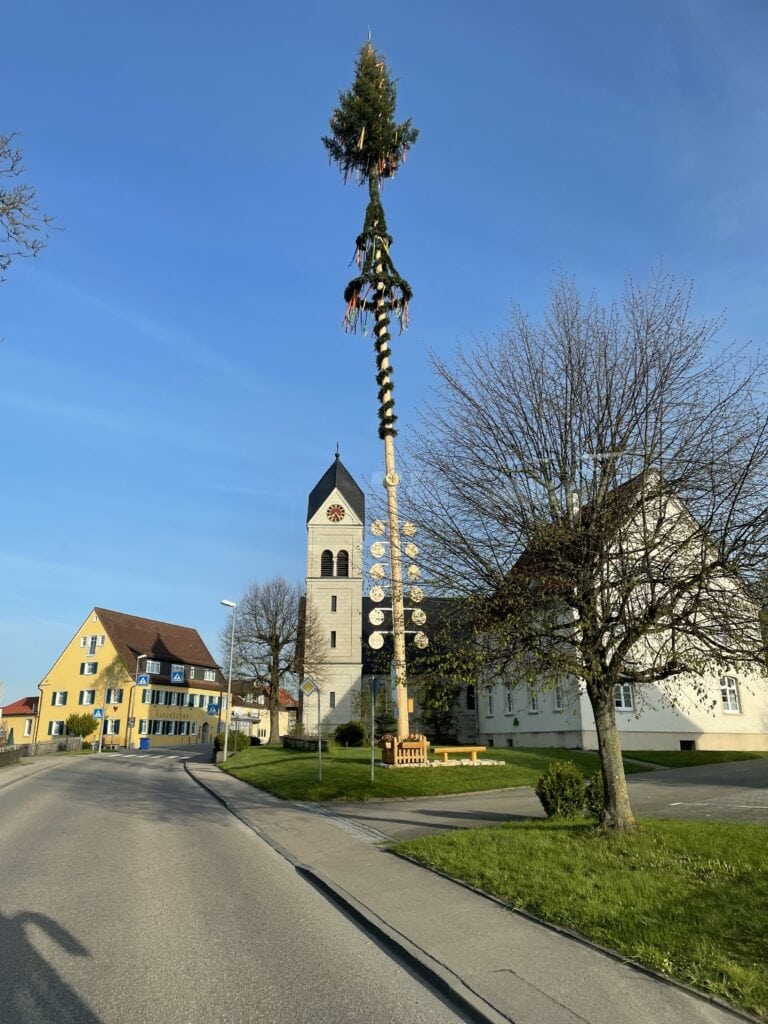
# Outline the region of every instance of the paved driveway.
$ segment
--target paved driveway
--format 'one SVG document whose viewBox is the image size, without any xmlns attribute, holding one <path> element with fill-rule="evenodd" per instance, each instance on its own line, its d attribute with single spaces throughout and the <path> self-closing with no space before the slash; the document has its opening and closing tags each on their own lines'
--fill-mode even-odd
<svg viewBox="0 0 768 1024">
<path fill-rule="evenodd" d="M 665 769 L 628 777 L 630 800 L 638 817 L 691 818 L 768 824 L 768 758 L 752 760 L 682 769 Z M 351 803 L 327 803 L 319 806 L 329 817 L 351 822 L 398 840 L 439 833 L 458 828 L 491 825 L 515 819 L 545 816 L 532 787 L 475 793 L 451 796 Z"/>
</svg>

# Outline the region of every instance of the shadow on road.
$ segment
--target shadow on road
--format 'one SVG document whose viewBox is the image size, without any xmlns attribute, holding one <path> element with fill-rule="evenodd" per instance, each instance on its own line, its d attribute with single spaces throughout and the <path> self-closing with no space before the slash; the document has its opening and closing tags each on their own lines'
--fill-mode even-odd
<svg viewBox="0 0 768 1024">
<path fill-rule="evenodd" d="M 30 940 L 30 928 L 38 928 L 51 941 L 72 957 L 87 957 L 91 954 L 73 935 L 48 916 L 33 912 L 23 912 L 12 917 L 0 916 L 0 1019 L 11 1024 L 101 1024 L 101 1021 L 41 955 Z"/>
</svg>

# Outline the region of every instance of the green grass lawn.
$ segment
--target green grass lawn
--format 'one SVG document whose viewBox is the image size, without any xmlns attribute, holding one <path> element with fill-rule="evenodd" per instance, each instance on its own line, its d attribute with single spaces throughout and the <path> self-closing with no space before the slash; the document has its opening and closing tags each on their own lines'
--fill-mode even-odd
<svg viewBox="0 0 768 1024">
<path fill-rule="evenodd" d="M 693 751 L 624 751 L 624 756 L 672 768 L 677 768 L 728 762 L 768 757 L 768 752 L 725 751 L 711 750 L 697 750 Z"/>
<path fill-rule="evenodd" d="M 416 797 L 471 792 L 493 789 L 534 785 L 553 760 L 573 760 L 586 776 L 598 770 L 599 762 L 597 754 L 561 749 L 489 748 L 484 757 L 505 761 L 503 765 L 490 767 L 414 768 L 375 768 L 375 782 L 370 781 L 370 748 L 334 748 L 322 758 L 323 784 L 317 782 L 318 754 L 262 746 L 247 748 L 228 760 L 225 769 L 238 778 L 282 798 L 315 801 L 362 801 L 374 798 Z M 643 771 L 641 767 L 627 765 L 627 771 Z"/>
<path fill-rule="evenodd" d="M 634 834 L 608 837 L 587 823 L 543 821 L 515 822 L 492 828 L 464 830 L 398 844 L 394 849 L 551 922 L 577 931 L 596 942 L 673 977 L 724 998 L 763 1017 L 768 1017 L 768 964 L 766 958 L 766 922 L 768 918 L 768 826 L 686 821 L 645 820 Z"/>
</svg>

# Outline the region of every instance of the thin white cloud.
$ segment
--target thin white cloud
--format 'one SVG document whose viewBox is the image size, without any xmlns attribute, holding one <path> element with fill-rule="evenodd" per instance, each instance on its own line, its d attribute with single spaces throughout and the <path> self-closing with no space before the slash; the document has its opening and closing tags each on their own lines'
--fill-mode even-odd
<svg viewBox="0 0 768 1024">
<path fill-rule="evenodd" d="M 244 369 L 224 357 L 213 348 L 191 338 L 188 333 L 126 308 L 76 284 L 42 271 L 39 276 L 55 287 L 79 299 L 161 345 L 179 358 L 180 363 L 197 365 L 214 372 L 231 383 L 236 383 L 239 389 L 260 397 L 264 397 L 264 389 L 256 384 L 252 378 Z"/>
<path fill-rule="evenodd" d="M 14 409 L 21 414 L 55 419 L 59 423 L 77 424 L 96 429 L 120 433 L 128 436 L 139 437 L 200 453 L 206 453 L 217 456 L 248 458 L 248 453 L 236 451 L 230 443 L 218 444 L 191 434 L 187 426 L 181 430 L 158 429 L 152 421 L 144 418 L 134 408 L 126 409 L 125 413 L 112 412 L 84 404 L 75 404 L 0 389 L 0 407 Z"/>
</svg>

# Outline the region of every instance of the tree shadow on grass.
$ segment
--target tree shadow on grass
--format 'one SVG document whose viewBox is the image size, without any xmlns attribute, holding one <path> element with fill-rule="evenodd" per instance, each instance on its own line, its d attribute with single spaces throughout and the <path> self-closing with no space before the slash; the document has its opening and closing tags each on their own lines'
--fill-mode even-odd
<svg viewBox="0 0 768 1024">
<path fill-rule="evenodd" d="M 101 1020 L 40 954 L 30 939 L 30 926 L 36 927 L 61 949 L 72 957 L 87 957 L 91 954 L 73 935 L 47 915 L 33 912 L 21 912 L 12 917 L 0 916 L 0 1019 L 11 1024 L 101 1024 Z"/>
</svg>

